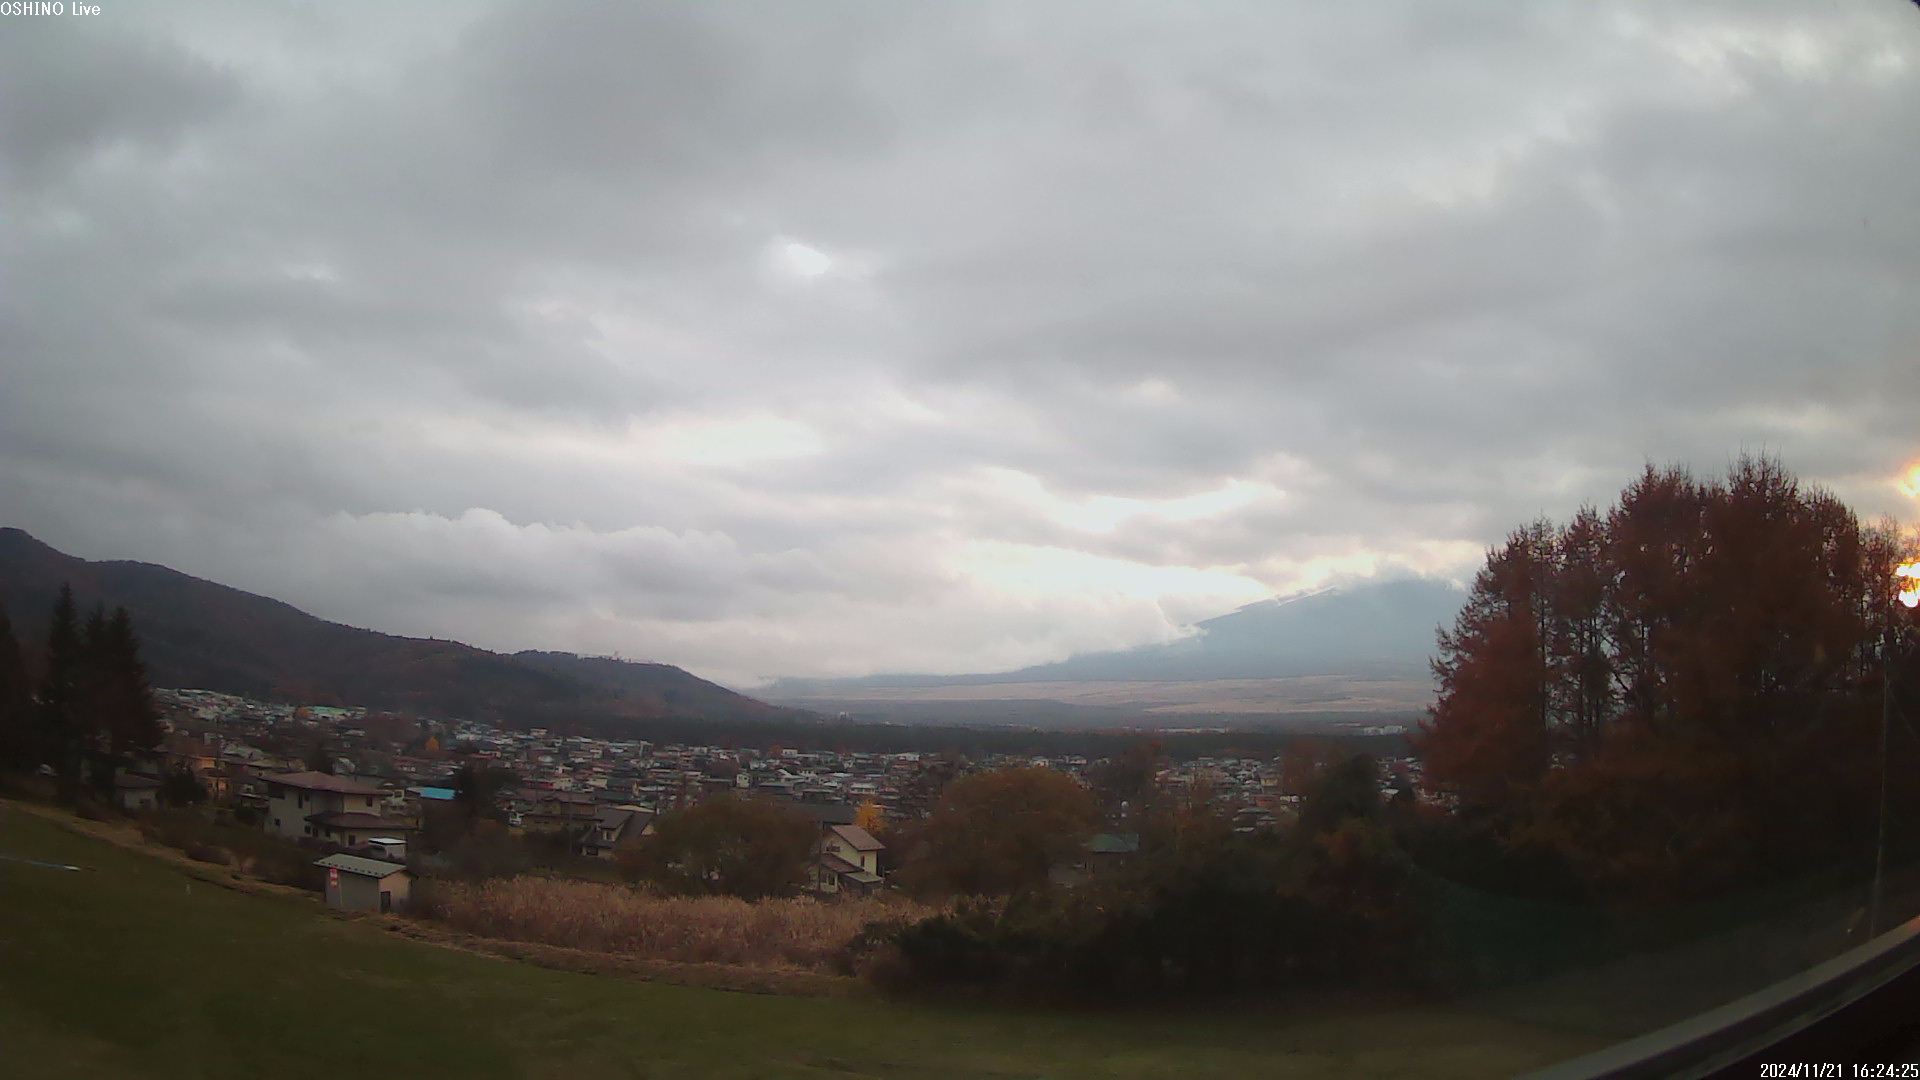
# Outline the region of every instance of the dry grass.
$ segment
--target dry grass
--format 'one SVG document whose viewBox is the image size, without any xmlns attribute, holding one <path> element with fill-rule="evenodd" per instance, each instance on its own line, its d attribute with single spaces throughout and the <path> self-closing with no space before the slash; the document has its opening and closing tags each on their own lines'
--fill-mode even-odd
<svg viewBox="0 0 1920 1080">
<path fill-rule="evenodd" d="M 806 898 L 747 901 L 724 897 L 667 897 L 620 885 L 525 876 L 479 883 L 437 882 L 416 890 L 417 908 L 452 927 L 478 935 L 684 963 L 716 963 L 777 970 L 845 973 L 847 945 L 870 923 L 921 919 L 935 910 L 894 897 L 822 901 Z"/>
<path fill-rule="evenodd" d="M 312 898 L 315 889 L 285 885 L 267 879 L 250 876 L 248 872 L 256 868 L 254 860 L 238 856 L 230 867 L 215 867 L 189 858 L 184 852 L 143 835 L 143 830 L 127 820 L 89 821 L 62 810 L 37 804 L 0 799 L 0 809 L 16 810 L 43 820 L 67 832 L 141 854 L 169 865 L 185 875 L 234 891 L 253 895 Z"/>
</svg>

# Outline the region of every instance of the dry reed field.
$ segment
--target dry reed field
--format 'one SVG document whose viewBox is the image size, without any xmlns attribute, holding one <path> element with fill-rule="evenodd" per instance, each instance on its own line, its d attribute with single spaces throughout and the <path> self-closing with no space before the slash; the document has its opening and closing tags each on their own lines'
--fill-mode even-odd
<svg viewBox="0 0 1920 1080">
<path fill-rule="evenodd" d="M 455 928 L 482 936 L 608 952 L 659 960 L 822 972 L 833 972 L 845 946 L 869 923 L 923 918 L 936 910 L 898 897 L 819 901 L 807 897 L 750 902 L 728 897 L 663 896 L 622 885 L 523 876 L 476 883 L 434 882 L 421 898 L 427 915 Z"/>
</svg>

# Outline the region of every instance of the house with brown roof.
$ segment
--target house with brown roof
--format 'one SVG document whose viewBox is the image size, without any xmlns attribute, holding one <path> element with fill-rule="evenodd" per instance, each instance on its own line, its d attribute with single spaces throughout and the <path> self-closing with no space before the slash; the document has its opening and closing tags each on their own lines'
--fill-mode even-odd
<svg viewBox="0 0 1920 1080">
<path fill-rule="evenodd" d="M 878 867 L 878 854 L 886 846 L 861 826 L 853 824 L 824 824 L 810 871 L 810 883 L 812 890 L 823 895 L 864 894 L 879 886 L 882 880 Z"/>
<path fill-rule="evenodd" d="M 514 813 L 509 823 L 526 832 L 562 833 L 571 837 L 577 837 L 596 820 L 596 807 L 592 794 L 548 789 L 523 789 L 513 798 Z"/>
<path fill-rule="evenodd" d="M 268 831 L 287 838 L 359 848 L 375 836 L 404 835 L 415 828 L 411 823 L 384 818 L 380 812 L 386 801 L 386 792 L 378 785 L 317 772 L 301 772 L 263 777 L 267 798 L 265 821 Z"/>
</svg>

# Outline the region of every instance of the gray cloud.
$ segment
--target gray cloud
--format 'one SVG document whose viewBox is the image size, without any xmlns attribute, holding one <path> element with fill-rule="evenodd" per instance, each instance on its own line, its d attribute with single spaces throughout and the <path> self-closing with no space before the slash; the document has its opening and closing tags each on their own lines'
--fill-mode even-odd
<svg viewBox="0 0 1920 1080">
<path fill-rule="evenodd" d="M 1770 450 L 1871 513 L 1910 511 L 1887 480 L 1917 453 L 1920 212 L 1906 190 L 1920 170 L 1920 17 L 1895 4 L 1726 3 L 1051 5 L 196 5 L 7 24 L 0 55 L 0 495 L 5 518 L 79 554 L 154 559 L 380 629 L 667 659 L 719 677 L 996 668 L 1169 637 L 1186 621 L 1338 574 L 1468 572 L 1480 549 L 1520 520 L 1607 499 L 1645 460 L 1684 460 L 1709 473 L 1743 450 Z"/>
<path fill-rule="evenodd" d="M 35 26 L 0 36 L 0 162 L 10 183 L 28 185 L 50 182 L 65 170 L 84 167 L 89 156 L 108 154 L 123 148 L 149 154 L 170 152 L 184 131 L 232 104 L 240 90 L 224 71 L 171 42 L 130 33 L 111 27 L 87 32 L 51 18 Z"/>
</svg>

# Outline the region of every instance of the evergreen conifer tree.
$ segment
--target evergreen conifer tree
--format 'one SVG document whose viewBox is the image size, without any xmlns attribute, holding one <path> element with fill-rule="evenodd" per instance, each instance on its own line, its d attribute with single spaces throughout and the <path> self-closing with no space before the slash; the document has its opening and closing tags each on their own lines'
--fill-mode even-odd
<svg viewBox="0 0 1920 1080">
<path fill-rule="evenodd" d="M 26 771 L 38 764 L 35 742 L 32 689 L 21 652 L 4 608 L 0 608 L 0 770 Z"/>
<path fill-rule="evenodd" d="M 76 793 L 80 775 L 83 744 L 81 722 L 85 662 L 83 636 L 71 587 L 63 582 L 55 604 L 48 630 L 45 667 L 39 690 L 37 708 L 37 757 L 53 766 L 59 778 L 62 798 L 71 798 Z"/>
</svg>

